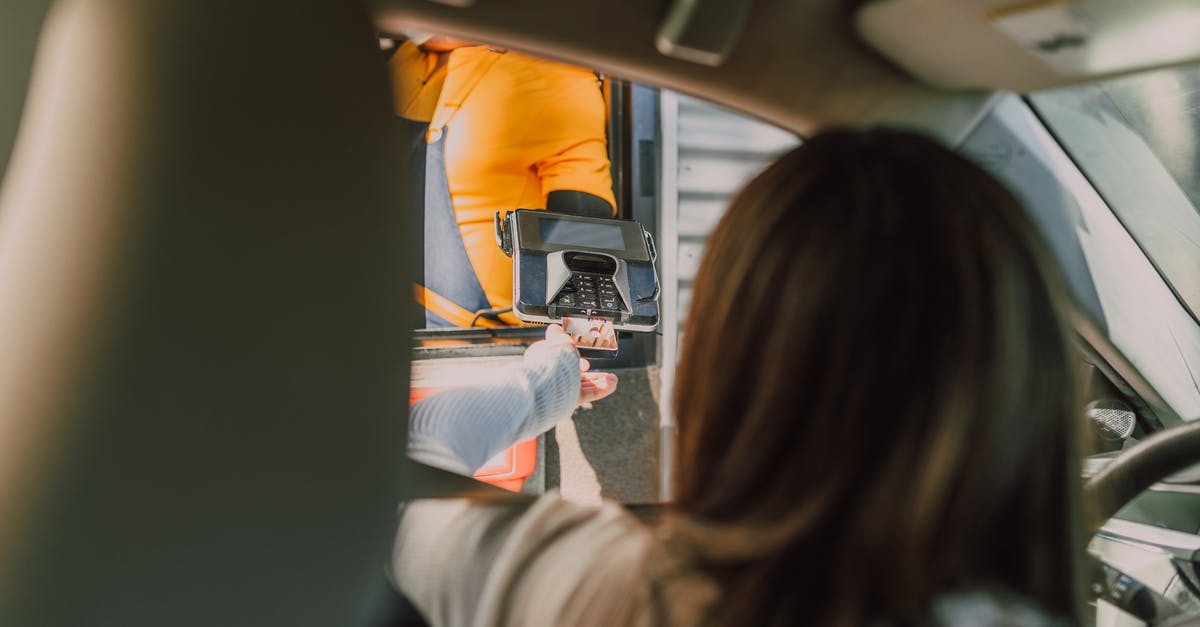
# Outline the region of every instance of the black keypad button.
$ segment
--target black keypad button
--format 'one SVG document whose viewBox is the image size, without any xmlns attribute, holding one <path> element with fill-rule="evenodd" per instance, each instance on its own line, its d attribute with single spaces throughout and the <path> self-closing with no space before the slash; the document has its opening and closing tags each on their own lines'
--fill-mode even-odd
<svg viewBox="0 0 1200 627">
<path fill-rule="evenodd" d="M 621 301 L 611 276 L 592 273 L 575 273 L 560 295 L 558 301 L 559 305 L 566 307 L 574 307 L 585 315 L 591 311 L 597 310 L 615 314 L 621 312 Z"/>
</svg>

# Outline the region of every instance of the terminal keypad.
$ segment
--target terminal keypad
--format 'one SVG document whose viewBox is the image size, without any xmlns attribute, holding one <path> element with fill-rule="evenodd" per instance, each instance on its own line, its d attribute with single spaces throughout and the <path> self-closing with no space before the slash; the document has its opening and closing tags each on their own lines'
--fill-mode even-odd
<svg viewBox="0 0 1200 627">
<path fill-rule="evenodd" d="M 621 300 L 611 276 L 601 274 L 576 272 L 572 274 L 570 281 L 561 291 L 557 299 L 557 304 L 562 307 L 580 310 L 588 310 L 602 314 L 607 313 L 618 314 L 621 310 Z"/>
</svg>

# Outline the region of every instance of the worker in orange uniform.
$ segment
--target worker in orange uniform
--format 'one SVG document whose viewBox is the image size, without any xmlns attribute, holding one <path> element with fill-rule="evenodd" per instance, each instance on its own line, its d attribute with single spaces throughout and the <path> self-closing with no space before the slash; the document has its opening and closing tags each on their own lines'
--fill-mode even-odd
<svg viewBox="0 0 1200 627">
<path fill-rule="evenodd" d="M 423 285 L 416 286 L 416 297 L 426 309 L 426 326 L 493 326 L 521 323 L 508 311 L 512 305 L 512 264 L 495 243 L 493 217 L 519 208 L 552 210 L 582 215 L 609 217 L 616 213 L 607 152 L 605 105 L 596 74 L 586 69 L 491 47 L 440 37 L 404 40 L 390 59 L 395 111 L 403 120 L 424 130 L 425 273 Z"/>
</svg>

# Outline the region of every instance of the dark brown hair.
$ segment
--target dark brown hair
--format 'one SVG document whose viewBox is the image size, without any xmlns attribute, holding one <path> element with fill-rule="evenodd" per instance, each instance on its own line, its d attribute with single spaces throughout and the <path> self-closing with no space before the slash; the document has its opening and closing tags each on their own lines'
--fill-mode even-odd
<svg viewBox="0 0 1200 627">
<path fill-rule="evenodd" d="M 743 189 L 711 237 L 697 280 L 674 391 L 679 430 L 674 513 L 668 525 L 695 550 L 695 565 L 716 580 L 723 594 L 713 616 L 716 623 L 855 625 L 874 620 L 916 621 L 946 592 L 994 590 L 1020 595 L 1053 616 L 1077 619 L 1078 493 L 1074 364 L 1061 289 L 1037 234 L 1013 195 L 979 167 L 919 134 L 899 130 L 825 131 L 780 159 Z"/>
</svg>

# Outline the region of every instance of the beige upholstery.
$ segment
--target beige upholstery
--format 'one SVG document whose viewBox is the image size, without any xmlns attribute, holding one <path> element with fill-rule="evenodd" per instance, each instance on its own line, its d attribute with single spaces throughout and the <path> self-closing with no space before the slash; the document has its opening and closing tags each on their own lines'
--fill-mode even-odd
<svg viewBox="0 0 1200 627">
<path fill-rule="evenodd" d="M 2 180 L 11 151 L 25 97 L 37 36 L 51 0 L 6 0 L 0 3 L 0 180 Z"/>
<path fill-rule="evenodd" d="M 64 0 L 52 8 L 40 43 L 28 105 L 0 198 L 0 626 L 360 625 L 378 591 L 392 533 L 405 431 L 408 336 L 412 318 L 404 259 L 408 244 L 398 200 L 385 81 L 364 9 L 345 0 L 266 3 L 235 0 Z"/>
</svg>

